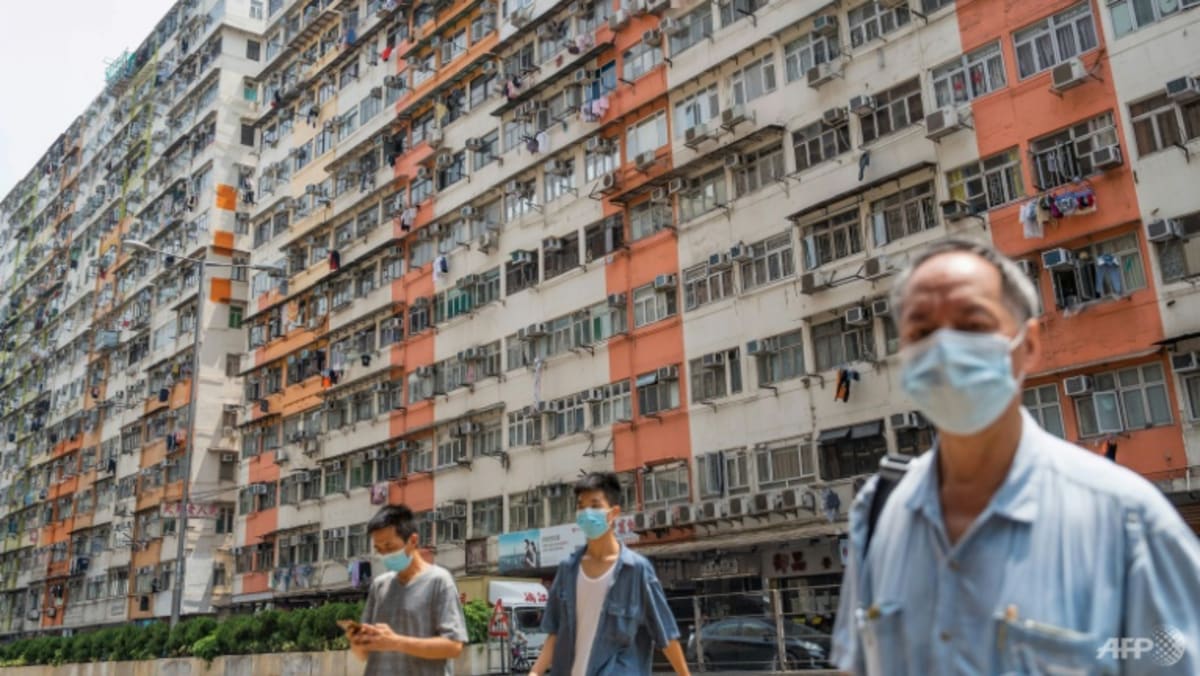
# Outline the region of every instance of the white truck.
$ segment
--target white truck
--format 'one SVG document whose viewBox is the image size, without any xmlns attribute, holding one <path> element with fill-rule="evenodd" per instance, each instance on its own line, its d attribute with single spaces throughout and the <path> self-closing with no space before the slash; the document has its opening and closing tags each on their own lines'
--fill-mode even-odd
<svg viewBox="0 0 1200 676">
<path fill-rule="evenodd" d="M 509 580 L 491 580 L 488 584 L 488 601 L 493 607 L 499 599 L 508 615 L 509 625 L 512 635 L 510 639 L 514 644 L 524 645 L 525 655 L 531 662 L 539 655 L 547 637 L 541 628 L 542 621 L 548 597 L 548 591 L 542 583 L 535 581 Z"/>
</svg>

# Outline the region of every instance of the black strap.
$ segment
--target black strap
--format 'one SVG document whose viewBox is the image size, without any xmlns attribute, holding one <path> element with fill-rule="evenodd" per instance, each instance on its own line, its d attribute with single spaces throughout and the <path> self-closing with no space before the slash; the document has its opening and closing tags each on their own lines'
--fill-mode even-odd
<svg viewBox="0 0 1200 676">
<path fill-rule="evenodd" d="M 902 456 L 886 455 L 880 461 L 881 468 L 877 475 L 877 480 L 868 513 L 867 531 L 864 552 L 868 551 L 877 523 L 892 492 L 904 475 L 910 458 Z"/>
</svg>

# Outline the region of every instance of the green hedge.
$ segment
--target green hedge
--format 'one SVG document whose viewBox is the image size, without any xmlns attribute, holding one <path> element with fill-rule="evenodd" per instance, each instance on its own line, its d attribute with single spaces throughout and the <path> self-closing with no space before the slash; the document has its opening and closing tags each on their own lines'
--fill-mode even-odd
<svg viewBox="0 0 1200 676">
<path fill-rule="evenodd" d="M 165 653 L 172 657 L 197 657 L 210 661 L 218 656 L 239 654 L 339 650 L 348 648 L 343 632 L 336 622 L 341 619 L 357 619 L 361 616 L 362 602 L 350 603 L 331 603 L 315 608 L 287 611 L 271 610 L 249 615 L 235 615 L 219 621 L 210 617 L 200 617 L 183 621 L 172 631 L 162 622 L 145 625 L 127 624 L 69 636 L 43 636 L 0 644 L 0 666 L 11 666 L 157 659 Z"/>
<path fill-rule="evenodd" d="M 349 647 L 337 620 L 360 619 L 362 610 L 362 602 L 349 603 L 331 603 L 315 608 L 286 611 L 270 610 L 250 615 L 234 615 L 219 621 L 208 616 L 182 621 L 173 632 L 162 622 L 145 625 L 121 625 L 66 637 L 58 636 L 43 636 L 0 644 L 0 667 L 13 666 L 158 659 L 165 653 L 172 657 L 195 657 L 210 661 L 219 656 L 243 654 L 343 650 Z M 477 600 L 464 606 L 470 643 L 485 642 L 491 610 L 487 603 Z"/>
</svg>

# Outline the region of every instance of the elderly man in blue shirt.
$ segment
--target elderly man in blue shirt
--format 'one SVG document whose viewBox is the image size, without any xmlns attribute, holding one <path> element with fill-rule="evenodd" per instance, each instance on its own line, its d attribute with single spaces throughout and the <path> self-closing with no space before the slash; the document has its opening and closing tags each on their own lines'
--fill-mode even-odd
<svg viewBox="0 0 1200 676">
<path fill-rule="evenodd" d="M 1021 381 L 1035 366 L 1042 346 L 1034 285 L 1013 262 L 985 245 L 950 239 L 923 252 L 897 280 L 892 294 L 902 345 L 902 387 L 939 432 L 935 450 L 915 459 L 887 497 L 868 538 L 868 515 L 880 482 L 869 481 L 856 500 L 850 519 L 850 555 L 834 637 L 834 658 L 840 670 L 870 675 L 995 674 L 1200 674 L 1200 544 L 1162 494 L 1137 474 L 1049 434 L 1020 406 Z"/>
</svg>

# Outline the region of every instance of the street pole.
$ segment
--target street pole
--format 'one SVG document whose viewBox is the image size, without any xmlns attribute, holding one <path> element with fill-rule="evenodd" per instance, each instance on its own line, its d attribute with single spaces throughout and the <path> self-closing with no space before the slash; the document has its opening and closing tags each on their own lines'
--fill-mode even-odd
<svg viewBox="0 0 1200 676">
<path fill-rule="evenodd" d="M 200 345 L 201 325 L 205 300 L 205 269 L 207 262 L 204 257 L 195 263 L 197 271 L 197 299 L 193 326 L 192 367 L 190 386 L 189 417 L 187 440 L 183 464 L 182 488 L 176 530 L 177 545 L 176 552 L 176 583 L 172 590 L 172 600 L 170 622 L 170 628 L 174 629 L 179 623 L 182 608 L 186 563 L 186 543 L 188 531 L 190 491 L 190 477 L 195 446 L 198 396 L 198 380 L 200 376 Z M 207 257 L 207 246 L 201 255 Z"/>
</svg>

